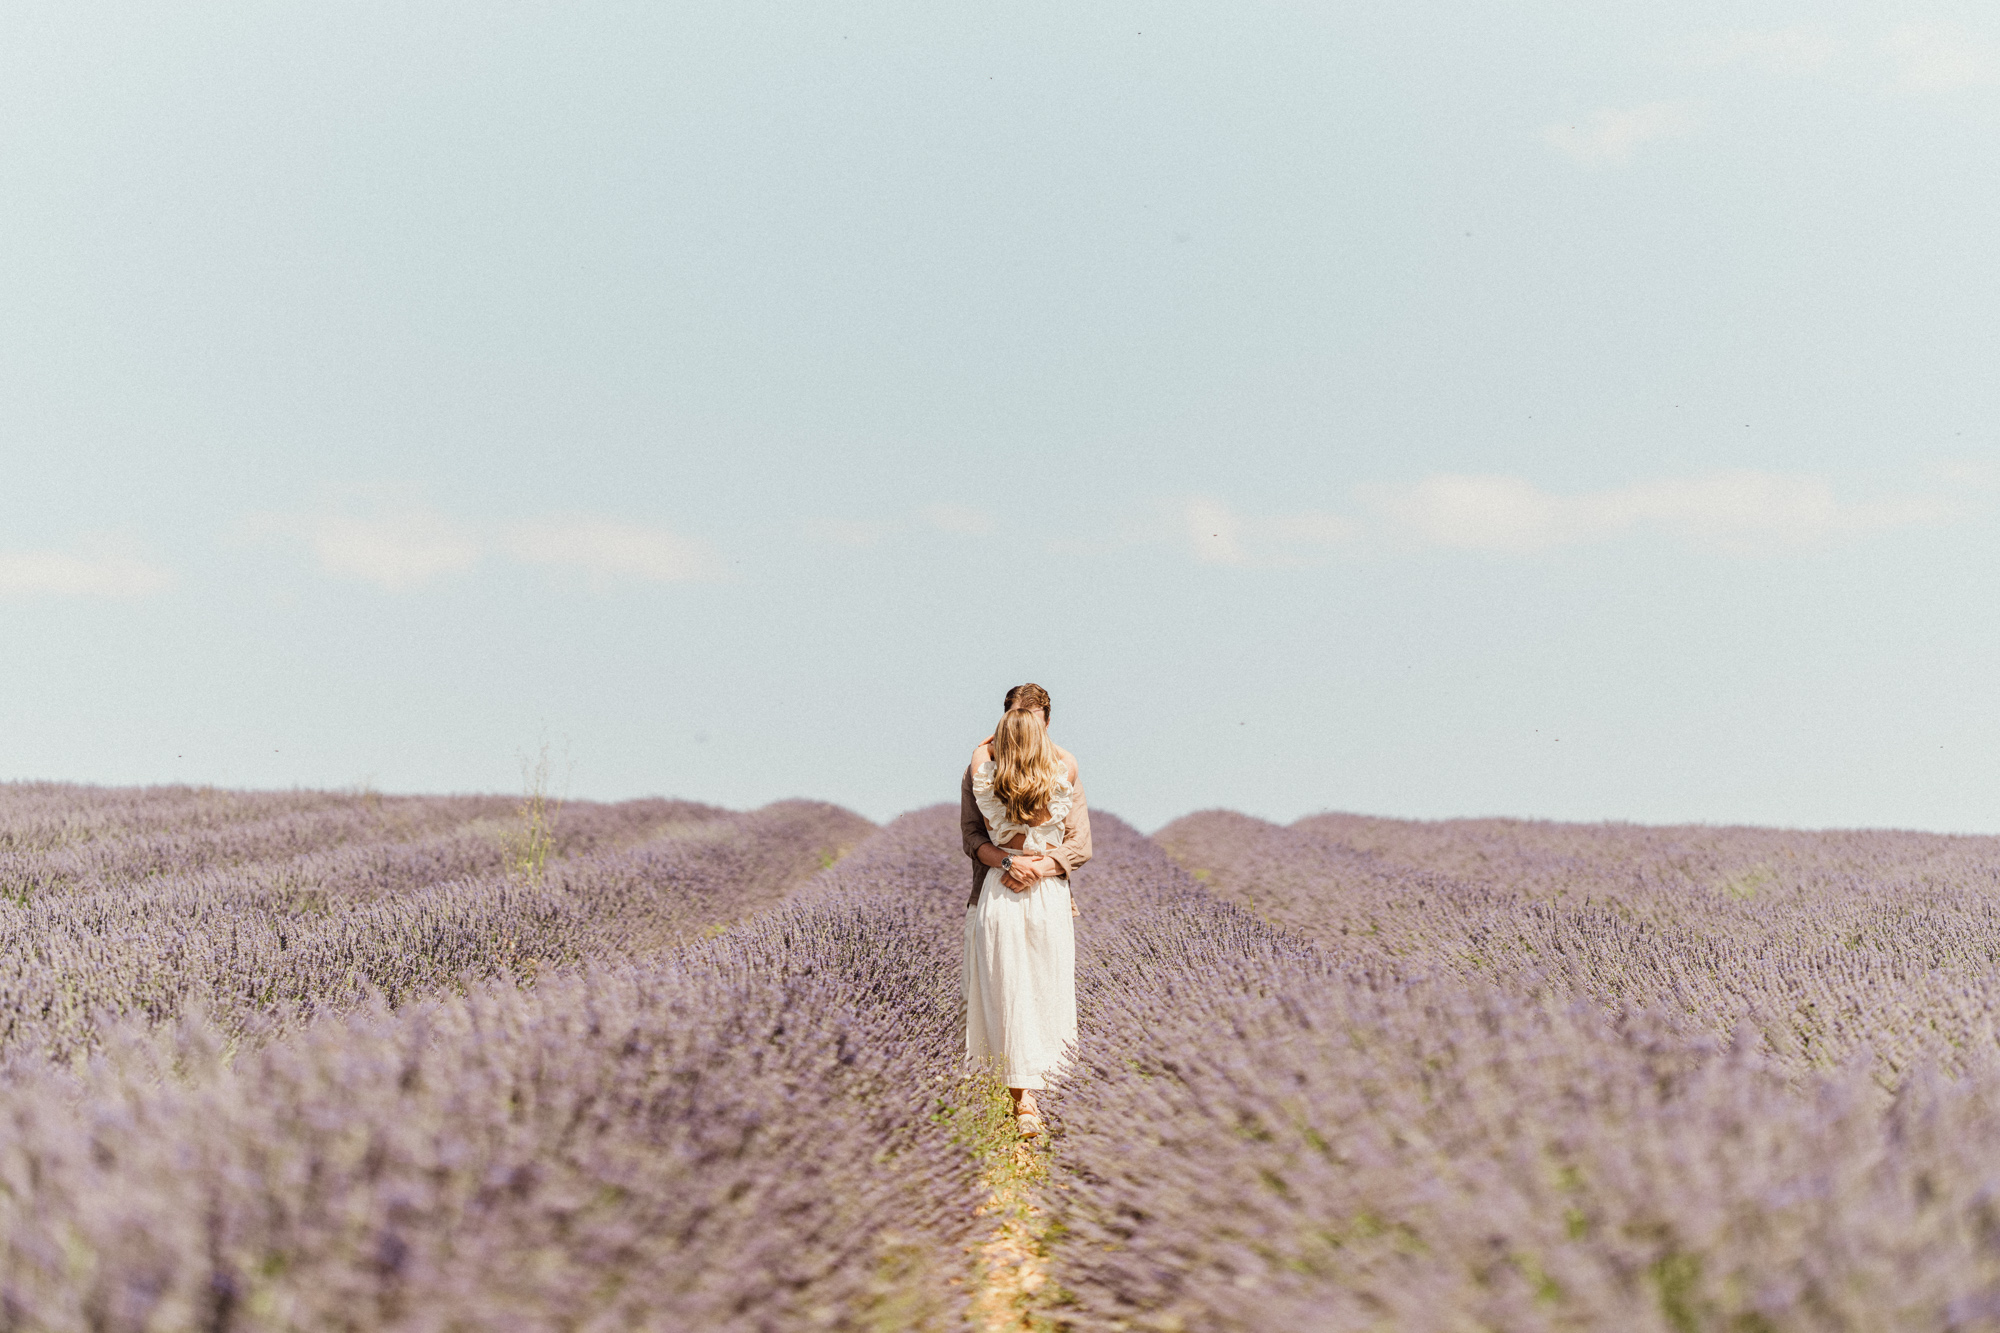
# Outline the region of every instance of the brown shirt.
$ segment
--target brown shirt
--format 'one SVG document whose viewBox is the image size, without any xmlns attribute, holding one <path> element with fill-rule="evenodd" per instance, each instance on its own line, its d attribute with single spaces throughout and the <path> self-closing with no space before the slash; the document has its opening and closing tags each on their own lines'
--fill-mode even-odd
<svg viewBox="0 0 2000 1333">
<path fill-rule="evenodd" d="M 1065 876 L 1069 876 L 1091 859 L 1092 851 L 1088 811 L 1084 790 L 1080 782 L 1075 785 L 1071 809 L 1063 824 L 1063 839 L 1060 845 L 1048 849 L 1047 854 L 1063 866 Z M 964 853 L 972 860 L 972 888 L 967 907 L 976 906 L 987 868 L 978 858 L 979 849 L 991 841 L 984 818 L 978 808 L 972 792 L 972 771 L 969 763 L 962 778 L 960 820 Z"/>
</svg>

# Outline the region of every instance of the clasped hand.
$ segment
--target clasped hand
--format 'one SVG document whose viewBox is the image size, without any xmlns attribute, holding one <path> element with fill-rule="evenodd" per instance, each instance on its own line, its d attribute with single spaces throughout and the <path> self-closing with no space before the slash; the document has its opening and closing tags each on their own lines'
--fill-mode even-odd
<svg viewBox="0 0 2000 1333">
<path fill-rule="evenodd" d="M 1040 878 L 1059 875 L 1063 872 L 1055 859 L 1047 856 L 1014 854 L 1010 865 L 1003 873 L 1002 884 L 1013 892 L 1023 892 L 1033 887 Z"/>
</svg>

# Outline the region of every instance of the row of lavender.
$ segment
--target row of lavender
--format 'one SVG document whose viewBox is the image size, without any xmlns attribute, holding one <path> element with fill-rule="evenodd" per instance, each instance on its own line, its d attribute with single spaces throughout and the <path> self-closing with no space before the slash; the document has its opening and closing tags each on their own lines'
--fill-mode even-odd
<svg viewBox="0 0 2000 1333">
<path fill-rule="evenodd" d="M 685 802 L 572 803 L 561 811 L 549 859 L 538 874 L 521 874 L 512 845 L 520 830 L 510 803 L 493 798 L 397 798 L 319 793 L 239 794 L 172 789 L 130 792 L 36 786 L 0 790 L 0 1059 L 70 1058 L 94 1045 L 105 1023 L 127 1018 L 158 1024 L 197 1010 L 230 1035 L 293 1026 L 325 1008 L 349 1006 L 378 991 L 392 1003 L 503 971 L 521 974 L 643 953 L 732 922 L 774 901 L 869 832 L 867 821 L 833 806 L 791 801 L 743 815 Z"/>
<path fill-rule="evenodd" d="M 0 1089 L 0 1326 L 41 1329 L 916 1329 L 960 1326 L 980 1195 L 967 1126 L 957 968 L 958 860 L 947 810 L 903 819 L 775 905 L 714 938 L 629 961 L 544 972 L 531 987 L 506 978 L 389 1007 L 381 998 L 224 1057 L 225 1033 L 190 1018 L 175 1032 L 115 1031 L 80 1070 L 22 1062 Z M 770 862 L 739 837 L 734 883 L 783 895 Z M 569 880 L 612 902 L 603 866 Z"/>
<path fill-rule="evenodd" d="M 1554 992 L 1607 1004 L 1659 1007 L 1728 1040 L 1746 1026 L 1764 1054 L 1801 1073 L 1830 1070 L 1865 1056 L 1889 1088 L 1925 1061 L 1956 1069 L 1964 1055 L 1992 1050 L 2000 1039 L 2000 997 L 1985 982 L 2000 969 L 2000 839 L 1889 832 L 1812 834 L 1777 830 L 1583 826 L 1500 821 L 1412 822 L 1321 815 L 1286 830 L 1224 811 L 1176 820 L 1158 840 L 1217 892 L 1285 928 L 1399 973 L 1485 978 L 1515 993 Z"/>
<path fill-rule="evenodd" d="M 1163 830 L 1158 845 L 1101 815 L 1098 859 L 1079 880 L 1084 1043 L 1076 1076 L 1052 1103 L 1059 1128 L 1047 1190 L 1063 1319 L 1077 1328 L 1970 1328 L 2000 1322 L 2000 1073 L 1994 1061 L 1988 892 L 1999 857 L 1989 840 L 1395 823 L 1328 818 L 1289 829 L 1208 814 Z M 583 854 L 550 870 L 545 930 L 510 900 L 491 921 L 519 924 L 548 961 L 614 959 L 456 991 L 419 974 L 400 1009 L 367 1001 L 221 1060 L 230 1027 L 188 1020 L 174 1040 L 121 1033 L 80 1072 L 20 1061 L 0 1094 L 0 1325 L 37 1328 L 372 1327 L 928 1328 L 958 1322 L 976 1199 L 958 1051 L 957 947 L 963 868 L 949 809 L 909 815 L 788 897 L 815 827 L 852 835 L 839 812 L 791 806 L 684 822 L 646 850 Z M 704 924 L 775 904 L 715 940 L 658 952 Z"/>
<path fill-rule="evenodd" d="M 1054 1104 L 1060 1129 L 1045 1203 L 1059 1224 L 1053 1258 L 1072 1327 L 1143 1329 L 1933 1329 L 1990 1327 L 2000 1320 L 2000 1062 L 1990 1017 L 2000 1006 L 1992 900 L 2000 843 L 1990 839 L 1504 825 L 1437 826 L 1325 817 L 1288 829 L 1217 812 L 1176 822 L 1150 847 L 1106 819 L 1084 898 L 1080 1069 Z"/>
</svg>

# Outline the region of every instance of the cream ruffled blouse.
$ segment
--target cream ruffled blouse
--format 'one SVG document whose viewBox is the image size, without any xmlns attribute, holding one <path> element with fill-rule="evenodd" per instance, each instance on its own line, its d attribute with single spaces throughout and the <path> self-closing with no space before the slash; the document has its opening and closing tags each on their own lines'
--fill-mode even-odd
<svg viewBox="0 0 2000 1333">
<path fill-rule="evenodd" d="M 997 765 L 993 760 L 986 760 L 972 774 L 972 790 L 975 801 L 987 825 L 990 839 L 997 845 L 1007 843 L 1016 833 L 1025 833 L 1024 846 L 1018 850 L 1039 855 L 1063 842 L 1063 822 L 1072 809 L 1073 788 L 1062 772 L 1058 772 L 1049 808 L 1049 821 L 1037 826 L 1029 826 L 1014 822 L 1009 818 L 1004 803 L 995 795 L 994 787 Z"/>
</svg>

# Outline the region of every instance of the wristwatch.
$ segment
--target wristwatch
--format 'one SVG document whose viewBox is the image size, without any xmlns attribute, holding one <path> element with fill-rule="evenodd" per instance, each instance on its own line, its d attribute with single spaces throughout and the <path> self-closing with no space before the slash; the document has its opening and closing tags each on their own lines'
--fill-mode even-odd
<svg viewBox="0 0 2000 1333">
<path fill-rule="evenodd" d="M 1000 867 L 1004 876 L 1010 872 L 1013 857 L 1009 854 L 1004 856 Z"/>
</svg>

